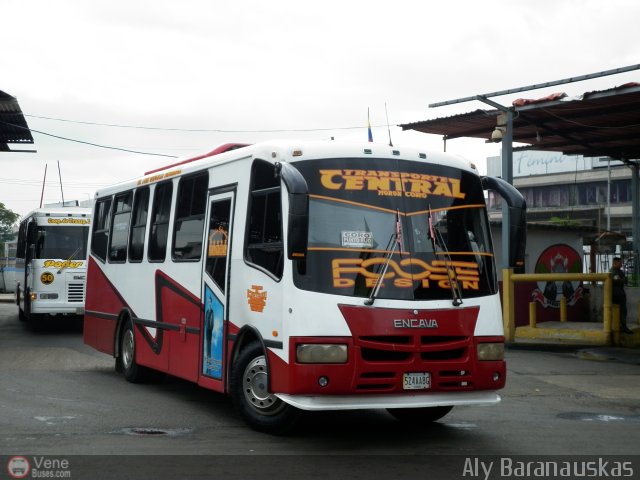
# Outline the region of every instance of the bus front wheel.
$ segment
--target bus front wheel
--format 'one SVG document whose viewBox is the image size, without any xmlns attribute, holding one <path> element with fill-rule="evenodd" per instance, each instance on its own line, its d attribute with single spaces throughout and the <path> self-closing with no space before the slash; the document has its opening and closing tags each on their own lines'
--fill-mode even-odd
<svg viewBox="0 0 640 480">
<path fill-rule="evenodd" d="M 16 303 L 18 307 L 18 317 L 21 322 L 26 322 L 30 319 L 26 311 L 21 307 L 21 302 L 20 289 L 21 288 L 17 287 L 16 292 Z M 25 295 L 24 304 L 24 309 L 28 309 L 26 293 Z"/>
<path fill-rule="evenodd" d="M 268 367 L 262 345 L 256 341 L 249 344 L 241 350 L 231 370 L 230 385 L 232 400 L 237 410 L 246 422 L 253 428 L 259 431 L 277 434 L 285 433 L 293 428 L 301 413 L 298 409 L 287 404 L 268 391 L 269 379 Z"/>
<path fill-rule="evenodd" d="M 440 406 L 436 407 L 414 408 L 407 408 L 387 409 L 390 414 L 400 421 L 420 425 L 425 425 L 437 421 L 449 413 L 453 408 L 453 406 Z"/>
</svg>

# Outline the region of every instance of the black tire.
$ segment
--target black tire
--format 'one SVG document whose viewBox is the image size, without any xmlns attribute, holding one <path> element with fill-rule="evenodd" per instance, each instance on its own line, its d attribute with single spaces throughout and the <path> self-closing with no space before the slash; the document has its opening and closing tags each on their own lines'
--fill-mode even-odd
<svg viewBox="0 0 640 480">
<path fill-rule="evenodd" d="M 387 409 L 390 414 L 400 421 L 416 425 L 423 425 L 432 423 L 440 419 L 449 413 L 453 408 L 453 406 L 439 406 L 437 407 L 413 408 L 407 408 Z"/>
<path fill-rule="evenodd" d="M 30 305 L 29 300 L 28 291 L 24 291 L 24 310 L 20 306 L 20 291 L 21 290 L 17 289 L 16 294 L 16 301 L 19 310 L 18 315 L 20 321 L 23 322 L 28 323 L 30 319 Z"/>
<path fill-rule="evenodd" d="M 232 367 L 230 375 L 230 392 L 235 408 L 246 422 L 254 429 L 259 431 L 276 434 L 285 434 L 293 429 L 302 412 L 298 409 L 287 404 L 268 391 L 268 368 L 264 351 L 260 342 L 254 341 L 242 349 Z"/>
<path fill-rule="evenodd" d="M 24 294 L 25 295 L 24 302 L 24 309 L 21 313 L 19 308 L 19 318 L 26 323 L 29 329 L 33 332 L 40 332 L 43 328 L 45 324 L 44 320 L 46 315 L 44 314 L 36 314 L 31 311 L 31 299 L 30 301 L 31 293 L 29 290 L 26 290 Z"/>
<path fill-rule="evenodd" d="M 123 373 L 126 380 L 132 383 L 144 383 L 150 379 L 150 369 L 137 364 L 135 360 L 136 356 L 135 337 L 131 319 L 125 319 L 119 339 L 119 355 L 116 359 L 116 371 Z"/>
<path fill-rule="evenodd" d="M 26 321 L 29 329 L 34 332 L 41 332 L 45 327 L 49 323 L 45 322 L 46 314 L 38 314 L 30 313 L 27 315 L 25 315 Z"/>
<path fill-rule="evenodd" d="M 16 298 L 16 304 L 18 307 L 18 317 L 20 322 L 26 322 L 27 318 L 27 317 L 24 311 L 20 306 L 20 291 L 19 286 L 16 290 L 15 294 Z"/>
</svg>

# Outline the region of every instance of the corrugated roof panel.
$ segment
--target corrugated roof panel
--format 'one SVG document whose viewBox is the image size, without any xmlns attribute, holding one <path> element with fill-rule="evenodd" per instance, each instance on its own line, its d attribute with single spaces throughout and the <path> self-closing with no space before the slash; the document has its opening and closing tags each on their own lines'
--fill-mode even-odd
<svg viewBox="0 0 640 480">
<path fill-rule="evenodd" d="M 580 99 L 567 100 L 560 95 L 553 97 L 546 97 L 537 101 L 520 102 L 521 106 L 515 106 L 513 125 L 513 141 L 527 145 L 514 150 L 532 149 L 554 151 L 560 151 L 566 154 L 580 154 L 586 156 L 607 156 L 623 160 L 640 159 L 640 84 L 630 83 L 623 86 L 601 91 L 584 93 Z M 500 110 L 476 110 L 468 113 L 400 125 L 405 130 L 415 130 L 444 136 L 449 139 L 464 137 L 481 138 L 489 139 L 495 127 Z"/>
<path fill-rule="evenodd" d="M 0 151 L 11 151 L 8 144 L 33 144 L 34 142 L 32 135 L 22 111 L 16 98 L 0 90 Z"/>
</svg>

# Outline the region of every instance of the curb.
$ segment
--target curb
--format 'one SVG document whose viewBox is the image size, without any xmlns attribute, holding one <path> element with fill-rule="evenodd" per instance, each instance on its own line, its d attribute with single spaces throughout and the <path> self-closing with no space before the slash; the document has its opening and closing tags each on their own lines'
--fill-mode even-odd
<svg viewBox="0 0 640 480">
<path fill-rule="evenodd" d="M 587 349 L 576 352 L 577 357 L 585 360 L 600 361 L 614 361 L 636 365 L 640 365 L 640 351 L 636 349 L 631 350 L 629 349 L 607 348 L 600 349 Z"/>
</svg>

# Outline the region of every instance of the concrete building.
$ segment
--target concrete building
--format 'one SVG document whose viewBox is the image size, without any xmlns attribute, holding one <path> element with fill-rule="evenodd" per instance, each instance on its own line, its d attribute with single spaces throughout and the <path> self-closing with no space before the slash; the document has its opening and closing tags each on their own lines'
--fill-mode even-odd
<svg viewBox="0 0 640 480">
<path fill-rule="evenodd" d="M 569 156 L 554 152 L 523 151 L 514 153 L 513 184 L 525 196 L 527 203 L 527 218 L 529 222 L 555 225 L 575 228 L 582 233 L 584 239 L 585 271 L 608 271 L 611 257 L 615 254 L 622 255 L 629 271 L 633 271 L 633 258 L 631 244 L 619 241 L 620 235 L 613 241 L 609 241 L 605 232 L 616 232 L 631 240 L 632 226 L 631 169 L 620 162 L 604 157 L 584 157 L 580 155 Z M 490 191 L 488 201 L 490 219 L 499 220 L 502 214 L 500 197 Z M 501 176 L 501 157 L 489 157 L 487 161 L 487 175 Z"/>
</svg>

